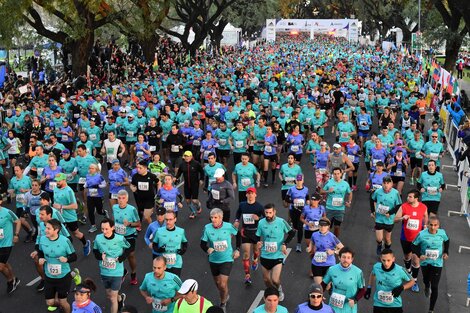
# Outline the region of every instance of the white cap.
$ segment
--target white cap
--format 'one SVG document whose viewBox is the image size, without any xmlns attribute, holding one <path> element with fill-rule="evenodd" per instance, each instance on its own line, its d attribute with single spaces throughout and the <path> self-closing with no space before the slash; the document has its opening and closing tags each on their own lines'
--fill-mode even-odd
<svg viewBox="0 0 470 313">
<path fill-rule="evenodd" d="M 220 168 L 216 169 L 216 170 L 214 174 L 214 178 L 218 178 L 223 177 L 225 173 L 224 169 Z"/>
<path fill-rule="evenodd" d="M 178 291 L 178 293 L 184 295 L 190 292 L 199 290 L 198 289 L 198 284 L 196 280 L 192 279 L 189 279 L 185 280 Z"/>
<path fill-rule="evenodd" d="M 336 142 L 333 146 L 333 148 L 341 148 L 341 145 L 337 143 Z"/>
</svg>

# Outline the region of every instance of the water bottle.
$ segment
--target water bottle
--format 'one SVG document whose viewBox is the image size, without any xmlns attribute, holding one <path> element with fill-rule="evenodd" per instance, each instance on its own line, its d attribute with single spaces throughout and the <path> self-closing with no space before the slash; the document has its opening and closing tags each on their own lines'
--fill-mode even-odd
<svg viewBox="0 0 470 313">
<path fill-rule="evenodd" d="M 467 281 L 467 296 L 470 297 L 470 273 L 469 273 Z"/>
</svg>

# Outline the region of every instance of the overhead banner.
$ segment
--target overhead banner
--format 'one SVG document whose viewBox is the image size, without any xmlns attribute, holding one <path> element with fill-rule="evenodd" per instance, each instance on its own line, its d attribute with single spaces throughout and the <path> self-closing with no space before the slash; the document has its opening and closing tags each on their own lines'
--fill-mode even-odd
<svg viewBox="0 0 470 313">
<path fill-rule="evenodd" d="M 301 31 L 307 31 L 311 33 L 310 37 L 313 38 L 314 33 L 328 33 L 337 37 L 344 37 L 351 41 L 358 41 L 359 37 L 359 20 L 355 19 L 283 19 L 276 22 L 275 20 L 267 19 L 266 38 L 268 41 L 275 40 L 275 32 L 286 32 L 294 30 Z M 274 20 L 274 33 L 272 24 Z"/>
<path fill-rule="evenodd" d="M 268 42 L 277 40 L 276 39 L 276 20 L 274 19 L 267 19 L 266 22 L 266 39 Z"/>
</svg>

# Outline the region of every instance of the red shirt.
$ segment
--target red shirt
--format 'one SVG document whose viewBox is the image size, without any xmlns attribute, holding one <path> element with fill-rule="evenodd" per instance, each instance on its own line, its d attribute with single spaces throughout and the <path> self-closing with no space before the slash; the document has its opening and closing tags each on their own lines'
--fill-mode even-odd
<svg viewBox="0 0 470 313">
<path fill-rule="evenodd" d="M 414 240 L 423 228 L 423 222 L 424 216 L 427 211 L 427 207 L 423 203 L 419 202 L 418 206 L 414 207 L 407 203 L 402 204 L 402 216 L 409 215 L 409 220 L 403 220 L 402 225 L 401 239 L 410 242 L 414 241 Z"/>
</svg>

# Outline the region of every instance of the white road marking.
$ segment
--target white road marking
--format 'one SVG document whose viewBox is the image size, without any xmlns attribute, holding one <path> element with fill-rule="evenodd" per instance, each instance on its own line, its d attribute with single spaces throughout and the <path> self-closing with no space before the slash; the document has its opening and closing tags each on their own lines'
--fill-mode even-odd
<svg viewBox="0 0 470 313">
<path fill-rule="evenodd" d="M 264 291 L 265 290 L 261 290 L 257 295 L 247 312 L 247 313 L 251 313 L 257 308 L 263 297 Z M 292 248 L 287 248 L 287 253 L 285 257 L 286 260 L 292 250 Z"/>
<path fill-rule="evenodd" d="M 38 282 L 42 279 L 39 275 L 38 277 L 33 280 L 26 285 L 26 286 L 30 287 L 37 283 Z"/>
<path fill-rule="evenodd" d="M 180 182 L 180 183 L 176 185 L 176 189 L 177 188 L 181 187 L 184 183 L 184 181 Z"/>
<path fill-rule="evenodd" d="M 457 185 L 450 184 L 446 184 L 447 187 L 451 187 L 458 188 L 460 187 Z"/>
<path fill-rule="evenodd" d="M 247 313 L 251 313 L 256 309 L 258 305 L 261 301 L 263 297 L 264 292 L 262 289 L 258 294 L 250 307 L 247 312 Z"/>
</svg>

